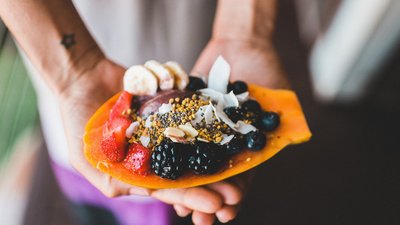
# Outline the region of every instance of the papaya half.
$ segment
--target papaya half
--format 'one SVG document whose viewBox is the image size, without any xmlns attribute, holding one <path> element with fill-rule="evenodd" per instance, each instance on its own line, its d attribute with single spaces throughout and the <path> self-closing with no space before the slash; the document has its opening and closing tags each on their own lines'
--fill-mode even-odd
<svg viewBox="0 0 400 225">
<path fill-rule="evenodd" d="M 253 168 L 271 158 L 286 146 L 293 144 L 297 144 L 308 141 L 312 135 L 309 129 L 300 104 L 295 93 L 289 90 L 278 90 L 268 89 L 254 85 L 249 85 L 249 92 L 251 97 L 258 101 L 264 110 L 276 112 L 280 115 L 280 126 L 274 131 L 268 133 L 267 144 L 261 151 L 254 151 L 246 150 L 232 157 L 227 164 L 221 171 L 211 175 L 197 175 L 191 172 L 186 172 L 183 176 L 176 180 L 164 179 L 154 174 L 150 174 L 145 176 L 136 174 L 124 167 L 120 161 L 115 163 L 108 161 L 101 149 L 100 144 L 102 137 L 102 128 L 108 119 L 111 109 L 120 95 L 120 93 L 110 99 L 100 107 L 90 119 L 86 125 L 84 139 L 84 154 L 89 163 L 94 167 L 103 172 L 108 174 L 117 179 L 132 185 L 137 186 L 154 189 L 171 188 L 184 188 L 202 185 L 219 181 L 246 171 Z"/>
</svg>

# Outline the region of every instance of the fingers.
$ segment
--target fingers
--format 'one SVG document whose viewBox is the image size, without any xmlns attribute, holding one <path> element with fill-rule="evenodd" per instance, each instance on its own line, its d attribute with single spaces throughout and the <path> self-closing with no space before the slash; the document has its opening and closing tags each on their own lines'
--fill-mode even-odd
<svg viewBox="0 0 400 225">
<path fill-rule="evenodd" d="M 231 205 L 235 205 L 239 203 L 241 201 L 243 194 L 241 187 L 226 181 L 220 181 L 222 182 L 213 183 L 206 186 L 208 188 L 218 193 L 222 196 L 224 204 Z"/>
<path fill-rule="evenodd" d="M 212 225 L 214 223 L 215 219 L 215 215 L 213 214 L 209 214 L 197 211 L 194 211 L 192 216 L 192 220 L 194 224 L 195 225 Z"/>
<path fill-rule="evenodd" d="M 239 208 L 240 207 L 236 205 L 234 206 L 227 205 L 225 206 L 216 212 L 216 214 L 215 214 L 219 221 L 223 223 L 226 223 L 232 220 L 236 217 Z"/>
<path fill-rule="evenodd" d="M 192 210 L 184 206 L 178 204 L 174 204 L 174 208 L 178 216 L 182 217 L 186 217 L 187 216 L 191 213 L 192 213 Z"/>
<path fill-rule="evenodd" d="M 164 189 L 154 190 L 150 195 L 164 202 L 171 204 L 178 204 L 194 210 L 199 211 L 205 213 L 214 213 L 223 206 L 223 200 L 221 196 L 215 192 L 203 187 L 193 187 L 195 188 L 177 189 Z"/>
</svg>

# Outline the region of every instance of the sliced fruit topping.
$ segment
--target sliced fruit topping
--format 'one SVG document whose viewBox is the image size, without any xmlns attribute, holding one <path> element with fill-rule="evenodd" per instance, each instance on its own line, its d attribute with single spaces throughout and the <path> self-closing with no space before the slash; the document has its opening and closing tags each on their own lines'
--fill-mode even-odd
<svg viewBox="0 0 400 225">
<path fill-rule="evenodd" d="M 176 87 L 180 90 L 184 90 L 188 84 L 189 83 L 189 79 L 188 75 L 184 69 L 183 69 L 179 63 L 172 61 L 168 61 L 170 62 L 166 62 L 164 65 L 167 69 L 171 71 L 174 76 L 175 80 L 175 87 Z"/>
<path fill-rule="evenodd" d="M 129 148 L 128 152 L 123 162 L 123 165 L 128 169 L 135 173 L 137 173 L 141 175 L 147 175 L 150 173 L 151 169 L 151 150 L 141 145 L 136 143 L 132 143 Z"/>
<path fill-rule="evenodd" d="M 144 102 L 143 103 L 139 109 L 139 113 L 137 113 L 141 116 L 147 116 L 151 114 L 152 113 L 157 112 L 162 105 L 168 103 L 169 99 L 173 99 L 178 98 L 182 99 L 186 97 L 188 95 L 190 95 L 190 93 L 177 90 L 170 90 L 168 91 L 163 91 L 159 92 L 153 97 Z"/>
<path fill-rule="evenodd" d="M 125 73 L 123 81 L 124 81 L 124 90 L 134 95 L 155 95 L 157 92 L 158 87 L 157 80 L 157 79 L 154 74 L 145 67 L 140 65 L 136 65 L 131 67 L 125 72 Z"/>
<path fill-rule="evenodd" d="M 165 141 L 164 140 L 161 144 L 155 147 L 151 156 L 152 160 L 151 167 L 155 174 L 163 178 L 175 180 L 182 175 L 186 166 L 186 160 L 184 145 L 182 144 Z"/>
<path fill-rule="evenodd" d="M 125 156 L 126 147 L 126 143 L 124 140 L 125 136 L 120 129 L 119 130 L 115 130 L 103 138 L 100 143 L 100 148 L 101 146 L 102 151 L 106 157 L 106 158 L 112 162 L 119 162 L 123 160 Z"/>
<path fill-rule="evenodd" d="M 112 120 L 118 117 L 128 117 L 131 109 L 131 104 L 133 96 L 129 93 L 125 91 L 123 91 L 119 97 L 117 101 L 112 108 L 110 112 L 110 120 Z"/>
<path fill-rule="evenodd" d="M 161 90 L 169 90 L 173 89 L 174 85 L 174 75 L 166 68 L 160 63 L 154 60 L 148 60 L 144 65 L 145 67 L 155 74 L 158 79 L 159 83 L 159 86 Z"/>
<path fill-rule="evenodd" d="M 127 142 L 125 138 L 126 136 L 126 131 L 131 124 L 130 113 L 130 108 L 132 99 L 132 95 L 127 92 L 122 92 L 118 99 L 112 108 L 110 112 L 109 118 L 106 122 L 103 127 L 103 138 L 101 141 L 101 148 L 103 152 L 110 161 L 114 162 L 118 162 L 123 160 L 125 155 Z"/>
<path fill-rule="evenodd" d="M 221 168 L 224 163 L 224 150 L 222 146 L 214 143 L 207 143 L 198 141 L 193 145 L 190 155 L 188 159 L 188 167 L 197 174 L 212 174 L 217 172 Z"/>
</svg>

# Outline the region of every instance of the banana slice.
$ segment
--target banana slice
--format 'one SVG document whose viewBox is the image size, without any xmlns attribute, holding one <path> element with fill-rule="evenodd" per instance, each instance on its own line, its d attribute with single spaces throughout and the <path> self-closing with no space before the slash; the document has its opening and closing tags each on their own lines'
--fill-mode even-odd
<svg viewBox="0 0 400 225">
<path fill-rule="evenodd" d="M 132 66 L 125 72 L 123 80 L 124 86 L 124 90 L 134 95 L 155 95 L 157 92 L 158 85 L 157 84 L 157 78 L 153 75 L 154 74 L 145 67 L 141 65 L 135 65 L 133 66 Z"/>
<path fill-rule="evenodd" d="M 158 62 L 154 60 L 150 60 L 145 63 L 144 66 L 155 74 L 159 81 L 159 86 L 161 90 L 169 90 L 173 89 L 174 83 L 174 78 L 173 74 L 161 64 Z"/>
<path fill-rule="evenodd" d="M 178 62 L 170 61 L 164 64 L 164 66 L 172 72 L 174 76 L 175 80 L 175 86 L 180 90 L 184 90 L 189 82 L 189 78 L 188 75 Z"/>
</svg>

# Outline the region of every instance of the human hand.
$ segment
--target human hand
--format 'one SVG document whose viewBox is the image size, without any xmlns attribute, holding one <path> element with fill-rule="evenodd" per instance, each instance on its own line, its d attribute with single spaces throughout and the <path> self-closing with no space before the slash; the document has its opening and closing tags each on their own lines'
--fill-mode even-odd
<svg viewBox="0 0 400 225">
<path fill-rule="evenodd" d="M 64 125 L 68 144 L 70 162 L 75 169 L 82 174 L 85 178 L 105 195 L 111 197 L 133 194 L 142 195 L 148 195 L 150 190 L 132 186 L 117 180 L 113 178 L 109 175 L 101 172 L 91 166 L 85 158 L 83 152 L 83 143 L 82 139 L 84 134 L 84 126 L 96 110 L 106 101 L 115 94 L 122 90 L 122 80 L 125 69 L 122 67 L 102 57 L 95 64 L 92 68 L 82 70 L 82 73 L 77 75 L 75 74 L 72 76 L 78 77 L 69 85 L 60 91 L 58 95 Z"/>
<path fill-rule="evenodd" d="M 193 68 L 192 74 L 203 75 L 207 74 L 216 58 L 221 55 L 226 59 L 231 66 L 231 75 L 232 81 L 239 80 L 271 88 L 288 88 L 289 85 L 280 65 L 279 60 L 273 47 L 267 41 L 263 42 L 245 41 L 221 40 L 214 39 L 210 41 Z M 240 207 L 240 205 L 251 182 L 253 175 L 253 171 L 249 171 L 226 180 L 207 185 L 200 187 L 188 189 L 160 190 L 153 192 L 154 196 L 173 205 L 178 215 L 184 217 L 192 213 L 192 219 L 195 225 L 208 225 L 213 223 L 216 217 L 221 222 L 227 222 L 235 218 Z"/>
<path fill-rule="evenodd" d="M 61 92 L 59 96 L 61 104 L 61 109 L 63 116 L 63 120 L 66 130 L 69 150 L 70 160 L 72 164 L 85 178 L 105 195 L 111 197 L 123 195 L 149 195 L 166 203 L 174 205 L 179 215 L 184 216 L 194 211 L 193 216 L 195 224 L 210 224 L 214 221 L 216 213 L 220 221 L 226 222 L 232 219 L 238 209 L 236 206 L 240 201 L 252 174 L 248 173 L 223 181 L 199 187 L 171 189 L 152 190 L 144 188 L 135 187 L 117 180 L 106 174 L 99 171 L 90 165 L 86 160 L 83 154 L 82 138 L 85 124 L 98 107 L 116 93 L 122 89 L 121 82 L 125 69 L 107 60 L 103 59 L 92 69 L 85 71 L 76 81 Z"/>
</svg>

